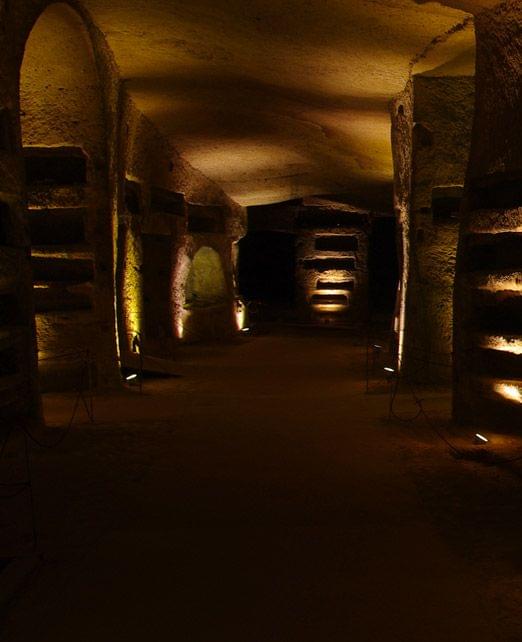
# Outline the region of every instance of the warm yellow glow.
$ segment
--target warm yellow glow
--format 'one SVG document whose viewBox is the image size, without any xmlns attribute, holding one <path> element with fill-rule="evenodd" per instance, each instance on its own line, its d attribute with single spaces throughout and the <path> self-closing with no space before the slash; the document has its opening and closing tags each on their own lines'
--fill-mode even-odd
<svg viewBox="0 0 522 642">
<path fill-rule="evenodd" d="M 242 300 L 238 299 L 236 300 L 235 317 L 236 321 L 237 329 L 241 331 L 245 329 L 248 322 L 247 317 L 247 307 Z"/>
<path fill-rule="evenodd" d="M 518 385 L 514 384 L 502 383 L 494 383 L 494 391 L 506 399 L 512 401 L 519 403 L 522 403 L 522 384 Z"/>
<path fill-rule="evenodd" d="M 182 340 L 184 333 L 184 327 L 182 317 L 181 319 L 181 315 L 176 321 L 176 329 L 177 337 Z"/>
<path fill-rule="evenodd" d="M 314 304 L 313 307 L 316 311 L 321 312 L 343 312 L 347 309 L 348 305 L 334 304 Z"/>
<path fill-rule="evenodd" d="M 345 289 L 316 289 L 310 291 L 310 297 L 311 305 L 316 312 L 325 313 L 338 313 L 345 312 L 349 307 L 349 300 L 350 292 Z M 312 296 L 323 296 L 325 297 L 330 296 L 341 296 L 346 297 L 346 303 L 328 303 L 312 302 Z"/>
<path fill-rule="evenodd" d="M 187 276 L 185 286 L 185 308 L 198 307 L 204 307 L 223 303 L 226 299 L 227 293 L 227 287 L 221 258 L 217 251 L 212 248 L 207 246 L 203 246 L 197 252 L 194 257 Z"/>
<path fill-rule="evenodd" d="M 183 339 L 185 334 L 185 327 L 191 314 L 191 311 L 186 309 L 181 309 L 176 319 L 176 326 L 177 336 L 179 339 Z"/>
<path fill-rule="evenodd" d="M 349 297 L 349 291 L 345 289 L 316 289 L 311 292 L 311 296 L 317 295 L 321 295 L 325 296 L 330 295 L 338 295 L 345 296 Z"/>
<path fill-rule="evenodd" d="M 190 266 L 190 260 L 187 254 L 186 240 L 184 246 L 180 247 L 176 255 L 174 268 L 171 274 L 171 303 L 173 310 L 174 326 L 175 334 L 179 339 L 183 339 L 184 335 L 184 325 L 188 310 L 184 309 L 185 297 L 185 285 Z"/>
<path fill-rule="evenodd" d="M 130 342 L 134 336 L 140 335 L 142 331 L 143 309 L 143 281 L 141 265 L 142 259 L 142 252 L 140 238 L 130 230 L 126 229 L 124 264 L 122 283 L 122 304 L 123 304 L 126 332 Z"/>
<path fill-rule="evenodd" d="M 507 352 L 518 355 L 522 354 L 522 337 L 487 336 L 481 341 L 481 347 L 485 349 Z"/>
<path fill-rule="evenodd" d="M 407 269 L 403 268 L 402 282 L 399 284 L 400 306 L 399 315 L 396 323 L 398 338 L 398 369 L 400 370 L 403 362 L 404 344 L 404 340 L 406 317 L 406 297 Z M 403 263 L 407 264 L 406 258 L 405 258 Z"/>
<path fill-rule="evenodd" d="M 507 291 L 522 292 L 522 272 L 512 272 L 504 274 L 490 274 L 480 278 L 475 282 L 478 289 L 494 292 Z"/>
<path fill-rule="evenodd" d="M 276 144 L 262 140 L 248 139 L 229 142 L 223 141 L 217 147 L 214 140 L 201 138 L 191 152 L 191 162 L 207 175 L 214 174 L 219 169 L 222 180 L 236 181 L 239 172 L 243 176 L 248 176 L 248 174 L 263 171 L 269 175 L 278 164 L 287 164 L 297 171 L 301 168 L 303 172 L 307 171 L 307 157 L 302 153 L 283 144 Z"/>
</svg>

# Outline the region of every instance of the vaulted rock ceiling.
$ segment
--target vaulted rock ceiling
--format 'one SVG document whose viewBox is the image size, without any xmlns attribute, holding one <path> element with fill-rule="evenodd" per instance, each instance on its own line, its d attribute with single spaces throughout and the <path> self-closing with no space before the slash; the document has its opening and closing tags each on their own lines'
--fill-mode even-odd
<svg viewBox="0 0 522 642">
<path fill-rule="evenodd" d="M 191 164 L 222 186 L 229 195 L 243 205 L 274 202 L 311 194 L 333 194 L 361 205 L 390 208 L 392 170 L 390 141 L 389 100 L 403 90 L 413 63 L 417 72 L 468 74 L 473 72 L 473 30 L 468 13 L 434 3 L 418 4 L 410 0 L 146 0 L 84 0 L 95 21 L 107 37 L 121 72 L 135 101 Z M 468 20 L 467 29 L 457 27 Z"/>
</svg>

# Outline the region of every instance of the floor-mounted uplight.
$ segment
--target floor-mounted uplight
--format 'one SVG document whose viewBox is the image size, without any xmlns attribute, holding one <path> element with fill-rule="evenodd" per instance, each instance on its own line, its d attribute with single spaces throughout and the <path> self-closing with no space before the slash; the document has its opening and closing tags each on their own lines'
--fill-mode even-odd
<svg viewBox="0 0 522 642">
<path fill-rule="evenodd" d="M 489 443 L 489 441 L 486 437 L 479 433 L 476 433 L 474 437 L 474 440 L 476 444 L 480 444 L 481 445 L 488 443 Z"/>
<path fill-rule="evenodd" d="M 384 371 L 387 379 L 391 381 L 394 377 L 396 375 L 396 371 L 394 368 L 390 367 L 384 367 Z"/>
</svg>

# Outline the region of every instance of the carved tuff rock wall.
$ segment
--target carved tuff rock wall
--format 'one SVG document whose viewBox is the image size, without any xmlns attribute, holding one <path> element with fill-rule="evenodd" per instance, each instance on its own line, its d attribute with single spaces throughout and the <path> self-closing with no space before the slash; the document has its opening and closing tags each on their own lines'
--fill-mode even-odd
<svg viewBox="0 0 522 642">
<path fill-rule="evenodd" d="M 21 120 L 28 202 L 28 223 L 31 247 L 38 350 L 40 365 L 40 382 L 43 388 L 79 386 L 83 372 L 86 351 L 92 352 L 95 370 L 92 374 L 103 382 L 111 379 L 113 364 L 113 325 L 111 321 L 112 293 L 112 256 L 105 117 L 102 88 L 91 43 L 79 16 L 63 6 L 55 5 L 48 8 L 37 21 L 26 44 L 20 79 Z"/>
<path fill-rule="evenodd" d="M 476 107 L 458 253 L 455 307 L 455 353 L 456 359 L 454 401 L 455 417 L 462 421 L 488 421 L 508 427 L 520 425 L 520 405 L 522 401 L 522 186 L 522 107 L 520 96 L 522 73 L 522 11 L 518 3 L 505 3 L 496 9 L 485 11 L 477 16 L 475 24 L 477 47 L 476 70 Z"/>
<path fill-rule="evenodd" d="M 165 355 L 182 335 L 195 338 L 227 334 L 234 331 L 233 243 L 243 234 L 245 212 L 214 184 L 188 165 L 129 101 L 105 40 L 77 1 L 56 4 L 45 0 L 28 0 L 23 3 L 0 3 L 0 44 L 3 53 L 0 63 L 0 408 L 2 416 L 9 414 L 33 416 L 39 415 L 39 389 L 74 386 L 82 371 L 81 350 L 90 349 L 93 375 L 98 385 L 105 386 L 120 383 L 118 348 L 125 352 L 138 332 L 147 352 Z M 196 262 L 196 276 L 190 265 L 201 247 L 213 267 L 222 266 L 222 278 L 217 282 L 205 278 L 205 260 Z M 192 316 L 187 310 L 192 306 L 198 309 Z M 193 303 L 203 290 L 206 297 Z"/>
<path fill-rule="evenodd" d="M 303 206 L 296 220 L 296 226 L 298 230 L 296 278 L 297 288 L 297 306 L 301 316 L 314 322 L 327 324 L 339 322 L 362 322 L 367 319 L 368 305 L 368 255 L 369 217 L 367 213 L 317 206 Z"/>
<path fill-rule="evenodd" d="M 394 326 L 396 341 L 395 349 L 399 366 L 403 366 L 405 335 L 406 305 L 411 266 L 410 257 L 410 214 L 413 116 L 413 89 L 411 79 L 405 89 L 391 104 L 391 137 L 394 168 L 394 212 L 397 224 L 397 238 L 400 278 L 398 287 Z"/>
<path fill-rule="evenodd" d="M 249 207 L 249 232 L 253 234 L 266 232 L 285 236 L 293 240 L 295 255 L 291 278 L 294 286 L 295 299 L 291 314 L 303 321 L 328 324 L 340 322 L 364 322 L 368 317 L 368 250 L 371 221 L 370 213 L 326 200 L 308 199 L 267 206 Z M 278 278 L 272 271 L 272 266 L 266 265 L 267 278 Z"/>
<path fill-rule="evenodd" d="M 122 154 L 125 159 L 122 205 L 119 217 L 117 282 L 119 295 L 118 317 L 120 332 L 120 349 L 124 362 L 139 342 L 144 354 L 164 357 L 172 354 L 178 339 L 193 340 L 226 336 L 236 332 L 232 245 L 243 233 L 243 211 L 215 186 L 185 163 L 127 97 L 122 122 Z M 221 272 L 224 285 L 217 284 L 215 293 L 210 282 L 206 297 L 193 296 L 188 281 L 194 274 L 193 261 L 201 247 L 210 247 L 219 258 L 213 262 L 214 269 Z"/>
<path fill-rule="evenodd" d="M 450 381 L 452 372 L 453 291 L 459 222 L 459 213 L 469 152 L 474 104 L 474 77 L 443 77 L 422 75 L 413 77 L 411 85 L 412 97 L 411 122 L 402 124 L 406 137 L 411 131 L 410 153 L 396 158 L 405 165 L 396 174 L 410 174 L 405 181 L 409 193 L 407 207 L 402 206 L 406 221 L 404 225 L 405 244 L 409 255 L 403 260 L 407 265 L 402 354 L 402 370 L 418 381 Z M 397 203 L 402 197 L 397 193 Z M 399 119 L 408 117 L 403 113 Z"/>
</svg>

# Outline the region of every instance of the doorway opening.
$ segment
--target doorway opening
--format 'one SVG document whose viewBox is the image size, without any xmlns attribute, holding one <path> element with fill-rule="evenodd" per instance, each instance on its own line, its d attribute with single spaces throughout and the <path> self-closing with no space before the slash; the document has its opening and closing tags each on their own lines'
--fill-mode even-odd
<svg viewBox="0 0 522 642">
<path fill-rule="evenodd" d="M 276 231 L 249 232 L 239 243 L 238 282 L 240 296 L 251 305 L 260 318 L 271 318 L 283 314 L 288 314 L 294 308 L 296 288 L 296 239 L 294 234 Z"/>
<path fill-rule="evenodd" d="M 369 307 L 371 318 L 390 320 L 395 309 L 397 288 L 399 276 L 396 229 L 396 222 L 395 217 L 376 217 L 372 223 L 369 247 Z"/>
</svg>

